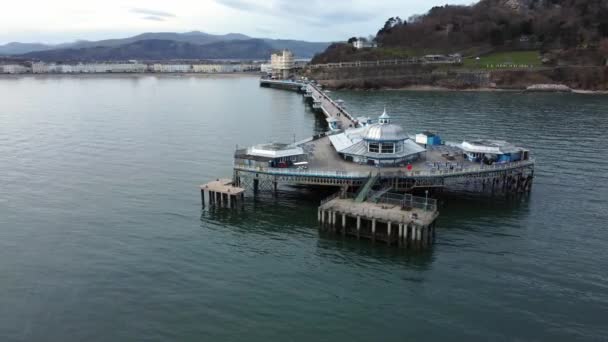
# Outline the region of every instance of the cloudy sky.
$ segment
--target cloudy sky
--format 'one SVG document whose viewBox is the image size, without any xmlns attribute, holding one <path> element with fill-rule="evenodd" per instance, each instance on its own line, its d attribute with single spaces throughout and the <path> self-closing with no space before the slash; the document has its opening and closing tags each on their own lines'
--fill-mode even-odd
<svg viewBox="0 0 608 342">
<path fill-rule="evenodd" d="M 123 37 L 144 32 L 183 32 L 196 30 L 211 33 L 224 33 L 235 32 L 257 37 L 300 39 L 312 41 L 326 41 L 343 40 L 354 35 L 366 36 L 376 32 L 388 17 L 397 15 L 406 18 L 414 14 L 424 13 L 433 6 L 447 4 L 470 4 L 476 0 L 266 0 L 56 0 L 42 0 L 14 1 L 4 3 L 0 12 L 0 44 L 14 41 L 56 43 L 82 39 L 93 40 Z"/>
</svg>

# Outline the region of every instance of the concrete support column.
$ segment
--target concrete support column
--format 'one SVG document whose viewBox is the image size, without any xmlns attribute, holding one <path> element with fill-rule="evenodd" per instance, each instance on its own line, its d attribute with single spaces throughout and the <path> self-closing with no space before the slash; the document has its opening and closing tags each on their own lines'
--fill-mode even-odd
<svg viewBox="0 0 608 342">
<path fill-rule="evenodd" d="M 318 208 L 318 222 L 321 222 L 321 210 L 322 209 Z"/>
<path fill-rule="evenodd" d="M 387 242 L 389 246 L 391 243 L 392 232 L 391 230 L 392 226 L 391 228 L 392 223 L 389 221 L 387 224 Z"/>
<path fill-rule="evenodd" d="M 398 232 L 398 245 L 401 246 L 403 242 L 403 224 L 400 223 L 399 225 Z"/>
<path fill-rule="evenodd" d="M 408 241 L 408 235 L 409 225 L 404 225 L 404 234 L 403 241 L 404 239 L 404 244 L 407 245 Z"/>
<path fill-rule="evenodd" d="M 320 210 L 320 220 L 323 225 L 325 222 L 325 210 Z"/>
<path fill-rule="evenodd" d="M 334 231 L 335 231 L 336 225 L 337 221 L 336 223 L 336 218 L 337 214 L 334 210 L 332 213 L 332 226 Z"/>
<path fill-rule="evenodd" d="M 227 204 L 228 208 L 229 208 L 233 207 L 231 206 L 232 202 L 231 204 L 231 199 L 232 195 L 230 194 L 226 194 L 227 200 Z"/>
<path fill-rule="evenodd" d="M 343 213 L 342 216 L 342 235 L 345 236 L 346 234 L 346 214 Z"/>
<path fill-rule="evenodd" d="M 376 224 L 376 219 L 374 218 L 372 218 L 372 229 L 371 227 L 372 235 L 372 241 L 375 241 Z"/>
<path fill-rule="evenodd" d="M 357 235 L 357 239 L 361 238 L 360 237 L 361 220 L 361 217 L 359 216 L 358 215 L 356 219 L 357 221 L 356 225 Z"/>
<path fill-rule="evenodd" d="M 428 227 L 421 227 L 422 240 L 422 244 L 424 247 L 428 246 Z"/>
</svg>

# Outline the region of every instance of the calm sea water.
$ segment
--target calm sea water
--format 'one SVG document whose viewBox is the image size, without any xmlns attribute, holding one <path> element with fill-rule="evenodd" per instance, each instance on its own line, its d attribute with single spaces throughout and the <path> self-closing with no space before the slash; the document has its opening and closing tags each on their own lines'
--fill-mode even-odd
<svg viewBox="0 0 608 342">
<path fill-rule="evenodd" d="M 323 130 L 323 120 L 306 109 L 300 96 L 290 92 L 259 88 L 255 77 L 134 77 L 40 78 L 0 79 L 0 341 L 263 341 L 544 340 L 604 340 L 608 334 L 608 157 L 605 137 L 608 132 L 608 97 L 583 95 L 383 91 L 379 92 L 335 92 L 356 114 L 375 116 L 385 107 L 410 133 L 432 128 L 449 140 L 477 137 L 500 137 L 531 147 L 538 162 L 532 195 L 521 200 L 453 195 L 443 199 L 436 246 L 426 253 L 415 253 L 317 234 L 316 206 L 323 195 L 286 189 L 277 199 L 248 200 L 244 212 L 200 210 L 199 183 L 231 174 L 231 155 L 236 145 L 301 139 Z"/>
</svg>

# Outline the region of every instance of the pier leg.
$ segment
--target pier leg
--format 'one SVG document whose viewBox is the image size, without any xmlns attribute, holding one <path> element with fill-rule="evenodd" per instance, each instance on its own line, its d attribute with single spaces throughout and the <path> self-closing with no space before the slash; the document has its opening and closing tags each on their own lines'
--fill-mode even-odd
<svg viewBox="0 0 608 342">
<path fill-rule="evenodd" d="M 390 247 L 392 234 L 391 229 L 391 223 L 390 220 L 387 224 L 387 242 Z"/>
<path fill-rule="evenodd" d="M 398 246 L 402 246 L 403 242 L 403 224 L 399 224 L 398 233 Z"/>
<path fill-rule="evenodd" d="M 372 226 L 371 230 L 372 234 L 372 242 L 375 242 L 376 223 L 376 219 L 374 217 L 372 220 Z"/>
<path fill-rule="evenodd" d="M 227 207 L 230 208 L 231 208 L 231 199 L 232 195 L 228 194 L 226 194 L 227 200 Z"/>
<path fill-rule="evenodd" d="M 342 235 L 345 236 L 346 234 L 346 215 L 344 212 L 342 215 Z"/>
<path fill-rule="evenodd" d="M 409 224 L 404 226 L 404 239 L 403 237 L 404 242 L 404 246 L 407 246 L 408 244 L 408 238 Z"/>
<path fill-rule="evenodd" d="M 361 221 L 361 217 L 359 216 L 357 216 L 356 221 L 357 219 L 356 227 L 357 235 L 357 239 L 360 239 L 360 235 Z"/>
<path fill-rule="evenodd" d="M 336 232 L 337 218 L 337 212 L 333 211 L 332 214 L 332 226 L 333 232 Z"/>
<path fill-rule="evenodd" d="M 423 227 L 421 228 L 422 240 L 422 245 L 423 247 L 427 247 L 428 243 L 428 227 Z"/>
<path fill-rule="evenodd" d="M 325 210 L 321 210 L 320 213 L 320 217 L 321 225 L 323 226 L 325 222 Z"/>
<path fill-rule="evenodd" d="M 321 222 L 321 210 L 319 207 L 318 212 L 318 222 Z"/>
<path fill-rule="evenodd" d="M 254 193 L 257 193 L 259 189 L 259 179 L 255 178 L 253 181 L 253 185 Z"/>
<path fill-rule="evenodd" d="M 205 190 L 203 189 L 201 189 L 201 196 L 202 208 L 205 208 Z"/>
</svg>

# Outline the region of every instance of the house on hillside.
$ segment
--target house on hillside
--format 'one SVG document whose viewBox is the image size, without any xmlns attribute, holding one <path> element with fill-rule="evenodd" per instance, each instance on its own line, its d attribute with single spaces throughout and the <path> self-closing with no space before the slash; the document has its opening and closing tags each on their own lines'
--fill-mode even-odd
<svg viewBox="0 0 608 342">
<path fill-rule="evenodd" d="M 378 46 L 373 42 L 370 42 L 370 41 L 364 38 L 359 38 L 352 40 L 351 44 L 357 49 L 370 48 L 374 48 Z"/>
</svg>

